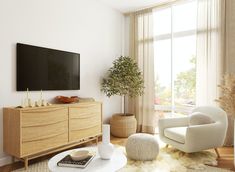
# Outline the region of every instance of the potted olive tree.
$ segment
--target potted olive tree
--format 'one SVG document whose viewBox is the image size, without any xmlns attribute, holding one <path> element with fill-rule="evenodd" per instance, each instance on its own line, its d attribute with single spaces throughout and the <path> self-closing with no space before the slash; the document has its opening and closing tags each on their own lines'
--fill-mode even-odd
<svg viewBox="0 0 235 172">
<path fill-rule="evenodd" d="M 102 85 L 102 89 L 101 90 L 109 97 L 115 95 L 123 96 L 124 98 L 124 113 L 114 114 L 110 120 L 111 130 L 111 134 L 117 137 L 127 137 L 134 133 L 136 133 L 137 123 L 136 119 L 134 114 L 130 114 L 126 112 L 125 103 L 125 97 L 127 96 L 131 98 L 142 95 L 144 90 L 144 83 L 142 75 L 139 69 L 137 64 L 133 59 L 129 57 L 125 57 L 121 56 L 113 62 L 113 66 L 108 70 L 108 75 L 107 77 L 103 79 Z"/>
</svg>

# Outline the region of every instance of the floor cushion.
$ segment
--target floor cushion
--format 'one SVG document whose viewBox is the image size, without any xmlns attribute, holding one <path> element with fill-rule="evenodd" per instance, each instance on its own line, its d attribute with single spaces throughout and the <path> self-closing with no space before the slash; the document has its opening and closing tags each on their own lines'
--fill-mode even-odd
<svg viewBox="0 0 235 172">
<path fill-rule="evenodd" d="M 126 145 L 126 151 L 128 158 L 132 159 L 133 160 L 139 160 L 141 161 L 152 160 L 156 158 L 159 152 L 159 145 L 156 136 L 150 135 L 151 134 L 137 133 L 139 134 L 134 134 L 128 137 Z"/>
</svg>

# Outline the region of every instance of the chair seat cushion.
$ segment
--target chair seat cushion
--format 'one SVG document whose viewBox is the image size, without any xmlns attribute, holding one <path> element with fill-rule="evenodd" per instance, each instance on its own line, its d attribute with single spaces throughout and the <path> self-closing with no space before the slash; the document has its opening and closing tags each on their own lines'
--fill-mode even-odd
<svg viewBox="0 0 235 172">
<path fill-rule="evenodd" d="M 171 127 L 173 128 L 168 128 L 164 129 L 164 133 L 165 137 L 166 137 L 170 139 L 178 142 L 184 144 L 185 142 L 186 132 L 188 127 Z"/>
</svg>

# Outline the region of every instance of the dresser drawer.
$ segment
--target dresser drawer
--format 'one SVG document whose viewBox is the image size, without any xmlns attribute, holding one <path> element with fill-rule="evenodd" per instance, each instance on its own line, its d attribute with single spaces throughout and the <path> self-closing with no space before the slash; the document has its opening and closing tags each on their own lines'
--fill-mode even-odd
<svg viewBox="0 0 235 172">
<path fill-rule="evenodd" d="M 50 108 L 40 109 L 26 110 L 21 112 L 22 120 L 21 119 L 22 123 L 21 126 L 24 127 L 43 126 L 53 124 L 64 121 L 68 120 L 68 108 L 62 107 L 63 108 L 51 107 Z"/>
<path fill-rule="evenodd" d="M 74 141 L 101 134 L 102 113 L 101 103 L 91 103 L 89 104 L 80 104 L 75 107 L 76 106 L 73 106 L 69 107 L 69 142 Z"/>
<path fill-rule="evenodd" d="M 77 130 L 70 130 L 69 137 L 69 141 L 71 142 L 86 138 L 93 136 L 96 136 L 101 134 L 101 125 L 99 124 L 94 126 L 89 126 L 89 127 Z"/>
<path fill-rule="evenodd" d="M 39 126 L 29 127 L 22 127 L 22 143 L 27 142 L 32 142 L 38 140 L 42 140 L 48 138 L 68 132 L 68 121 L 64 121 L 60 122 L 53 124 Z"/>
<path fill-rule="evenodd" d="M 57 146 L 68 143 L 68 120 L 52 124 L 40 126 L 28 127 L 22 127 L 22 154 L 25 155 L 31 153 L 35 153 L 50 149 L 54 147 L 55 146 Z"/>
<path fill-rule="evenodd" d="M 70 118 L 80 118 L 78 119 L 84 118 L 97 116 L 101 116 L 101 104 L 96 103 L 93 103 L 89 104 L 80 104 L 77 106 L 73 106 L 69 107 L 69 112 Z"/>
<path fill-rule="evenodd" d="M 30 155 L 39 153 L 45 151 L 49 149 L 52 149 L 61 146 L 66 145 L 64 144 L 68 143 L 68 132 L 52 136 L 48 136 L 48 138 L 41 139 L 32 141 L 24 142 L 23 141 L 22 146 L 21 157 L 24 157 Z"/>
<path fill-rule="evenodd" d="M 73 141 L 78 140 L 84 138 L 86 138 L 92 135 L 92 136 L 97 135 L 101 133 L 101 115 L 97 115 L 95 116 L 91 116 L 79 118 L 70 118 L 69 121 L 69 141 Z"/>
<path fill-rule="evenodd" d="M 101 124 L 101 120 L 100 116 L 96 116 L 96 117 L 83 118 L 79 119 L 70 119 L 69 123 L 70 131 L 73 130 L 71 131 L 76 130 L 82 130 L 88 128 L 95 127 L 93 126 L 99 125 Z"/>
</svg>

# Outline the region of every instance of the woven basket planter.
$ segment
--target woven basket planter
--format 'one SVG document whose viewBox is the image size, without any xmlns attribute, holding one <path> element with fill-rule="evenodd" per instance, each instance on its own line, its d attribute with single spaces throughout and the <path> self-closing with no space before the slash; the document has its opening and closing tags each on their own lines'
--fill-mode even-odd
<svg viewBox="0 0 235 172">
<path fill-rule="evenodd" d="M 127 114 L 129 115 L 119 114 L 114 114 L 110 120 L 111 132 L 112 135 L 118 137 L 126 138 L 128 137 L 132 134 L 136 133 L 137 126 L 137 122 L 135 116 L 133 115 Z"/>
</svg>

